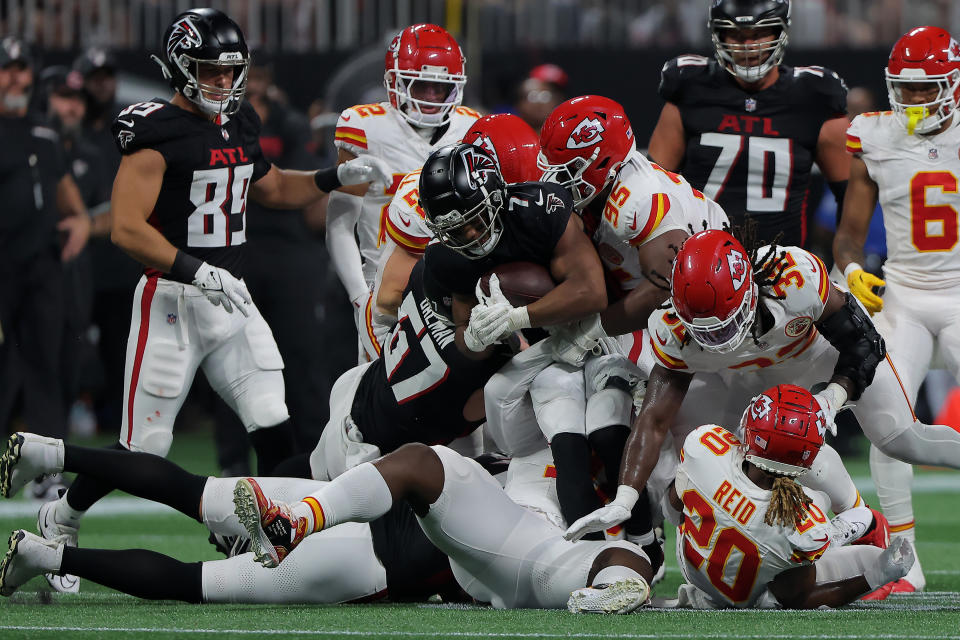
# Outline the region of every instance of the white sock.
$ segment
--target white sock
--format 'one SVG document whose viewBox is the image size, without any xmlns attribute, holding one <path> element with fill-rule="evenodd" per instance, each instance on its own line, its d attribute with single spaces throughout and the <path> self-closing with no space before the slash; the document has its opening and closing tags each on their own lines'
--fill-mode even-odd
<svg viewBox="0 0 960 640">
<path fill-rule="evenodd" d="M 80 522 L 85 513 L 85 510 L 78 510 L 71 507 L 67 501 L 67 492 L 58 499 L 54 509 L 54 519 L 57 523 L 70 526 L 75 528 L 79 528 Z"/>
<path fill-rule="evenodd" d="M 325 486 L 298 503 L 291 505 L 294 516 L 308 519 L 308 530 L 317 531 L 348 521 L 359 522 L 368 522 L 385 514 L 393 505 L 393 498 L 389 487 L 383 477 L 374 465 L 368 462 L 348 470 Z"/>
<path fill-rule="evenodd" d="M 597 586 L 608 585 L 624 579 L 637 578 L 643 579 L 639 573 L 631 568 L 620 565 L 606 566 L 596 574 L 590 586 Z"/>
<path fill-rule="evenodd" d="M 909 464 L 892 458 L 883 453 L 875 446 L 871 445 L 869 459 L 872 479 L 876 487 L 881 509 L 889 521 L 891 538 L 904 537 L 911 541 L 915 541 L 914 515 L 911 490 L 913 478 L 913 467 Z"/>
</svg>

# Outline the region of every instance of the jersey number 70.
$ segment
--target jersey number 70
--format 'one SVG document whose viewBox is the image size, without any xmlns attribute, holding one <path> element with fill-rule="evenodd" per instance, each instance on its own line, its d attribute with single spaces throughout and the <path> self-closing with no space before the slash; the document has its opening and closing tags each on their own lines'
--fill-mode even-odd
<svg viewBox="0 0 960 640">
<path fill-rule="evenodd" d="M 718 199 L 726 185 L 732 170 L 742 155 L 746 138 L 747 160 L 746 208 L 750 211 L 760 212 L 765 211 L 776 212 L 785 210 L 788 196 L 790 179 L 793 169 L 793 157 L 790 139 L 708 132 L 700 135 L 701 146 L 720 148 L 720 153 L 703 189 L 704 193 L 713 200 Z"/>
</svg>

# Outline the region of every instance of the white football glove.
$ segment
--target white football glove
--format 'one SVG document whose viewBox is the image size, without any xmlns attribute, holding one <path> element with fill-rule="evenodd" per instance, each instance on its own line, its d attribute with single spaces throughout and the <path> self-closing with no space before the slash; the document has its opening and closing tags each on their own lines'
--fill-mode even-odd
<svg viewBox="0 0 960 640">
<path fill-rule="evenodd" d="M 372 155 L 362 155 L 337 166 L 337 177 L 344 186 L 371 182 L 385 186 L 389 186 L 392 182 L 392 173 L 389 166 L 382 160 Z"/>
<path fill-rule="evenodd" d="M 575 541 L 592 532 L 603 531 L 623 522 L 630 517 L 632 510 L 639 498 L 639 493 L 632 487 L 625 485 L 619 485 L 615 499 L 603 507 L 579 519 L 570 526 L 563 535 L 566 540 Z"/>
<path fill-rule="evenodd" d="M 249 316 L 250 312 L 248 306 L 252 302 L 244 282 L 235 278 L 229 271 L 218 267 L 213 267 L 204 261 L 194 276 L 193 285 L 200 289 L 210 302 L 216 305 L 222 305 L 228 313 L 232 313 L 234 305 L 245 316 Z"/>
<path fill-rule="evenodd" d="M 464 342 L 471 351 L 478 352 L 518 330 L 531 327 L 526 305 L 514 308 L 502 293 L 497 275 L 493 273 L 489 279 L 490 296 L 484 294 L 478 281 L 475 292 L 480 303 L 471 310 L 469 323 L 464 333 Z"/>
<path fill-rule="evenodd" d="M 886 584 L 898 580 L 907 574 L 912 567 L 916 559 L 912 544 L 905 538 L 895 538 L 879 557 L 875 566 L 869 567 L 864 571 L 864 575 L 871 589 L 876 589 Z"/>
<path fill-rule="evenodd" d="M 606 336 L 601 323 L 599 314 L 594 314 L 586 318 L 555 328 L 551 345 L 554 360 L 574 366 L 582 366 L 590 355 L 601 355 L 604 351 L 604 346 L 601 342 Z"/>
<path fill-rule="evenodd" d="M 813 396 L 818 403 L 823 414 L 824 428 L 829 431 L 835 437 L 837 433 L 837 428 L 835 422 L 836 415 L 846 401 L 847 395 L 845 389 L 836 383 L 830 383 L 820 392 Z"/>
</svg>

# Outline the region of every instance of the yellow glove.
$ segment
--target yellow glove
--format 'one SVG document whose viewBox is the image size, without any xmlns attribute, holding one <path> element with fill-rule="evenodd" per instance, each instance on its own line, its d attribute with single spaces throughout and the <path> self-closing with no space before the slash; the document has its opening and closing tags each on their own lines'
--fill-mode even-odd
<svg viewBox="0 0 960 640">
<path fill-rule="evenodd" d="M 881 311 L 883 306 L 882 290 L 876 290 L 885 286 L 885 281 L 863 270 L 858 263 L 850 263 L 844 271 L 849 289 L 871 314 Z"/>
</svg>

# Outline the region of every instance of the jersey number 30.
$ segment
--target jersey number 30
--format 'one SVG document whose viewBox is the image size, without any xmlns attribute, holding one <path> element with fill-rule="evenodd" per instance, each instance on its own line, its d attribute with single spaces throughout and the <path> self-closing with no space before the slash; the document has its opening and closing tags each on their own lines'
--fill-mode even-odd
<svg viewBox="0 0 960 640">
<path fill-rule="evenodd" d="M 193 180 L 190 189 L 190 199 L 196 208 L 188 218 L 188 247 L 224 247 L 245 243 L 245 218 L 246 202 L 253 171 L 253 164 L 247 164 L 213 169 L 196 170 L 193 175 Z M 229 212 L 225 207 L 228 197 L 230 201 Z"/>
</svg>

